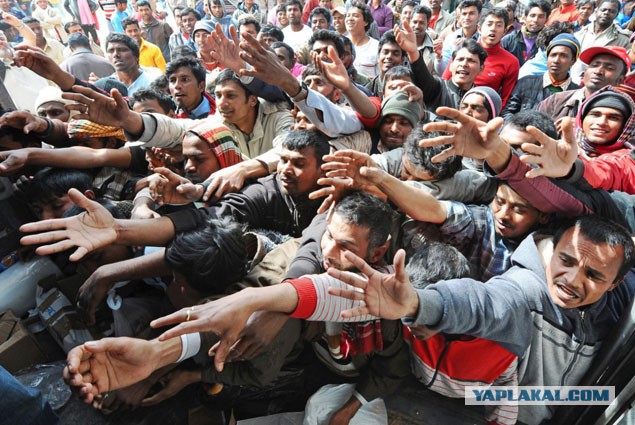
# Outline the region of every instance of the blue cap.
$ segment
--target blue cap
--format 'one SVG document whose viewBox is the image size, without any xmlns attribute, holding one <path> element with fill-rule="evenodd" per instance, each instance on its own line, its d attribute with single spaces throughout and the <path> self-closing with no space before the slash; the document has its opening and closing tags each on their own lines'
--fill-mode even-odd
<svg viewBox="0 0 635 425">
<path fill-rule="evenodd" d="M 571 34 L 567 33 L 562 33 L 552 39 L 547 48 L 547 56 L 553 47 L 560 46 L 564 46 L 568 47 L 572 50 L 575 61 L 578 59 L 580 53 L 581 47 L 580 43 L 576 37 Z"/>
</svg>

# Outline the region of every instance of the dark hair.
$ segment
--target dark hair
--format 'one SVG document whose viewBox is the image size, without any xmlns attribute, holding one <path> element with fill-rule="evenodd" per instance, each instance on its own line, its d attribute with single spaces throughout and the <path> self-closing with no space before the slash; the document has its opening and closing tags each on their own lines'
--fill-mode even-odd
<svg viewBox="0 0 635 425">
<path fill-rule="evenodd" d="M 482 11 L 483 5 L 481 4 L 483 3 L 478 0 L 463 0 L 457 5 L 457 9 L 463 9 L 469 7 L 475 6 L 480 14 Z"/>
<path fill-rule="evenodd" d="M 471 54 L 475 54 L 479 57 L 480 65 L 483 65 L 488 56 L 487 51 L 476 41 L 472 39 L 467 39 L 462 42 L 452 53 L 452 59 L 455 58 L 458 51 L 464 48 Z"/>
<path fill-rule="evenodd" d="M 436 132 L 426 132 L 421 129 L 421 126 L 415 126 L 404 143 L 403 147 L 404 153 L 407 157 L 409 162 L 417 169 L 422 169 L 428 172 L 434 179 L 441 180 L 449 178 L 453 176 L 462 169 L 462 156 L 452 156 L 442 162 L 434 163 L 432 158 L 446 149 L 447 145 L 423 148 L 419 146 L 419 141 L 425 139 L 442 136 L 443 134 Z"/>
<path fill-rule="evenodd" d="M 299 151 L 306 148 L 312 148 L 318 165 L 320 167 L 323 161 L 323 156 L 327 155 L 330 151 L 329 138 L 321 132 L 317 130 L 296 130 L 294 131 L 289 131 L 282 143 L 283 147 L 289 150 Z"/>
<path fill-rule="evenodd" d="M 311 22 L 312 18 L 316 15 L 323 15 L 327 21 L 327 22 L 331 23 L 332 21 L 332 16 L 330 12 L 330 11 L 325 8 L 319 7 L 315 7 L 311 12 L 309 18 L 309 22 Z"/>
<path fill-rule="evenodd" d="M 619 12 L 621 9 L 621 2 L 618 0 L 599 0 L 598 3 L 598 7 L 601 7 L 603 3 L 609 2 L 610 3 L 617 5 L 617 11 Z"/>
<path fill-rule="evenodd" d="M 403 12 L 403 8 L 407 6 L 412 6 L 413 8 L 413 9 L 419 5 L 417 2 L 410 0 L 406 1 L 405 0 L 402 4 L 401 9 Z"/>
<path fill-rule="evenodd" d="M 479 21 L 479 25 L 482 25 L 487 18 L 487 17 L 492 16 L 496 17 L 497 18 L 503 19 L 505 28 L 508 26 L 509 22 L 509 15 L 508 13 L 505 9 L 497 7 L 496 8 L 490 9 L 481 17 Z"/>
<path fill-rule="evenodd" d="M 275 38 L 278 42 L 280 42 L 284 41 L 284 34 L 280 28 L 276 26 L 269 24 L 267 24 L 262 27 L 259 32 L 264 36 L 267 36 Z"/>
<path fill-rule="evenodd" d="M 551 42 L 556 36 L 560 34 L 565 33 L 573 34 L 574 30 L 574 24 L 570 22 L 557 22 L 545 27 L 541 30 L 536 38 L 536 43 L 537 47 L 544 50 Z"/>
<path fill-rule="evenodd" d="M 596 4 L 594 0 L 578 0 L 576 3 L 576 9 L 579 9 L 586 4 L 590 4 L 593 10 L 595 10 L 596 6 Z"/>
<path fill-rule="evenodd" d="M 115 219 L 124 219 L 126 218 L 124 214 L 120 208 L 114 203 L 110 200 L 105 198 L 99 198 L 94 200 L 105 208 Z M 76 216 L 86 211 L 85 209 L 80 207 L 76 205 L 72 205 L 69 209 L 64 212 L 62 217 L 65 218 Z"/>
<path fill-rule="evenodd" d="M 180 10 L 182 12 L 185 8 L 186 10 L 186 6 L 177 4 L 173 8 L 173 12 L 177 10 Z"/>
<path fill-rule="evenodd" d="M 512 115 L 508 120 L 506 124 L 520 130 L 524 131 L 527 126 L 533 126 L 537 128 L 548 136 L 554 139 L 558 139 L 558 132 L 554 123 L 550 116 L 542 112 L 531 110 L 524 110 Z"/>
<path fill-rule="evenodd" d="M 417 14 L 425 14 L 427 18 L 428 22 L 431 19 L 432 13 L 430 8 L 424 5 L 419 5 L 414 8 L 412 12 L 412 15 Z"/>
<path fill-rule="evenodd" d="M 139 21 L 133 18 L 127 17 L 121 21 L 121 25 L 125 32 L 127 26 L 132 25 L 134 25 L 138 27 L 136 28 L 140 28 L 140 26 Z"/>
<path fill-rule="evenodd" d="M 305 78 L 309 76 L 316 76 L 323 77 L 322 73 L 315 67 L 312 65 L 307 65 L 303 70 L 301 75 L 301 79 L 304 81 Z"/>
<path fill-rule="evenodd" d="M 80 33 L 73 33 L 68 38 L 68 47 L 72 49 L 83 47 L 89 49 L 91 48 L 90 42 L 89 38 L 85 35 Z"/>
<path fill-rule="evenodd" d="M 133 55 L 137 58 L 139 58 L 139 52 L 140 52 L 138 43 L 133 39 L 127 35 L 122 33 L 111 33 L 107 36 L 105 46 L 107 51 L 109 43 L 115 42 L 121 43 L 127 46 L 131 51 Z"/>
<path fill-rule="evenodd" d="M 240 80 L 239 76 L 234 73 L 235 72 L 228 68 L 220 72 L 216 78 L 215 87 L 219 87 L 222 84 L 227 81 L 233 81 L 237 83 L 245 92 L 246 97 L 253 95 L 253 94 Z"/>
<path fill-rule="evenodd" d="M 313 32 L 313 33 L 308 42 L 308 46 L 310 51 L 312 50 L 314 45 L 316 41 L 331 42 L 333 43 L 339 57 L 343 56 L 345 52 L 344 47 L 344 42 L 341 36 L 335 32 L 329 30 L 321 29 Z"/>
<path fill-rule="evenodd" d="M 399 79 L 405 77 L 409 77 L 411 81 L 414 81 L 414 77 L 411 68 L 407 66 L 403 65 L 397 65 L 387 71 L 384 76 L 384 81 Z"/>
<path fill-rule="evenodd" d="M 548 18 L 551 12 L 551 6 L 549 2 L 544 0 L 532 0 L 528 5 L 525 10 L 525 16 L 529 16 L 528 15 L 531 9 L 536 7 L 540 8 L 543 12 L 545 12 L 547 18 Z"/>
<path fill-rule="evenodd" d="M 195 77 L 198 83 L 205 82 L 206 78 L 206 71 L 204 67 L 199 59 L 186 56 L 181 56 L 171 61 L 166 65 L 166 69 L 165 73 L 168 78 L 179 68 L 186 67 L 190 69 Z"/>
<path fill-rule="evenodd" d="M 399 47 L 400 47 L 396 40 L 393 30 L 387 30 L 382 36 L 379 41 L 378 48 L 378 52 L 380 52 L 384 44 L 393 44 Z M 407 54 L 406 53 L 403 49 L 400 48 L 401 52 L 401 56 L 403 57 Z"/>
<path fill-rule="evenodd" d="M 286 12 L 286 3 L 282 3 L 284 4 L 278 4 L 276 7 L 276 13 L 283 12 L 287 13 Z"/>
<path fill-rule="evenodd" d="M 181 17 L 191 14 L 194 14 L 196 18 L 197 21 L 201 19 L 201 17 L 198 11 L 194 9 L 189 7 L 184 7 L 186 8 L 183 8 L 181 13 Z"/>
<path fill-rule="evenodd" d="M 150 3 L 146 0 L 140 0 L 138 1 L 137 2 L 137 7 L 144 6 L 146 6 L 150 8 L 151 11 L 152 9 L 152 7 Z"/>
<path fill-rule="evenodd" d="M 172 60 L 178 59 L 178 58 L 182 57 L 186 57 L 197 58 L 196 51 L 191 47 L 187 45 L 178 45 L 180 46 L 175 46 L 171 51 L 171 56 Z"/>
<path fill-rule="evenodd" d="M 448 244 L 437 242 L 426 242 L 419 246 L 409 260 L 405 270 L 413 286 L 418 289 L 423 289 L 429 285 L 444 280 L 465 278 L 471 276 L 471 271 L 470 264 L 466 257 L 454 247 Z"/>
<path fill-rule="evenodd" d="M 172 98 L 164 92 L 156 89 L 149 88 L 147 89 L 140 89 L 134 92 L 134 93 L 131 97 L 131 103 L 143 102 L 149 100 L 156 100 L 164 111 L 168 113 L 176 110 L 176 106 Z"/>
<path fill-rule="evenodd" d="M 272 43 L 271 48 L 274 49 L 282 48 L 286 50 L 288 55 L 288 58 L 293 62 L 291 63 L 295 62 L 295 53 L 292 47 L 285 43 L 281 41 L 276 42 Z"/>
<path fill-rule="evenodd" d="M 285 10 L 285 12 L 287 8 L 292 5 L 297 5 L 301 11 L 303 10 L 303 6 L 301 2 L 298 0 L 289 0 L 284 3 Z"/>
<path fill-rule="evenodd" d="M 29 199 L 34 200 L 41 204 L 50 203 L 54 198 L 58 198 L 67 194 L 70 189 L 74 188 L 83 193 L 88 190 L 93 190 L 93 183 L 91 177 L 85 172 L 73 169 L 46 167 L 36 173 L 29 184 L 27 191 Z"/>
<path fill-rule="evenodd" d="M 127 3 L 127 0 L 114 0 L 114 3 L 117 4 L 122 4 Z"/>
<path fill-rule="evenodd" d="M 240 17 L 238 21 L 238 28 L 239 28 L 244 25 L 254 25 L 256 32 L 256 33 L 260 32 L 261 28 L 259 21 L 254 17 L 252 15 L 246 14 Z"/>
<path fill-rule="evenodd" d="M 334 213 L 341 217 L 347 223 L 363 227 L 369 229 L 368 241 L 370 250 L 383 245 L 388 239 L 391 230 L 394 213 L 388 203 L 371 194 L 360 191 L 355 191 L 343 198 L 335 207 Z"/>
<path fill-rule="evenodd" d="M 29 16 L 22 18 L 21 22 L 24 24 L 29 24 L 34 23 L 41 24 L 39 20 L 33 17 Z"/>
<path fill-rule="evenodd" d="M 167 94 L 169 91 L 169 82 L 167 76 L 164 74 L 160 75 L 160 76 L 153 80 L 149 87 L 148 87 L 150 90 L 162 92 Z"/>
<path fill-rule="evenodd" d="M 228 286 L 242 278 L 247 272 L 249 261 L 244 236 L 244 227 L 229 216 L 215 219 L 211 219 L 203 226 L 193 231 L 178 233 L 165 251 L 165 262 L 173 270 L 183 275 L 190 285 L 204 294 L 222 294 Z"/>
<path fill-rule="evenodd" d="M 348 9 L 355 8 L 359 9 L 362 13 L 362 17 L 366 24 L 365 27 L 365 31 L 368 31 L 370 27 L 374 20 L 372 13 L 370 9 L 364 2 L 357 0 L 353 0 L 350 5 Z"/>
<path fill-rule="evenodd" d="M 634 255 L 635 250 L 630 232 L 622 226 L 612 221 L 597 215 L 589 215 L 580 217 L 571 222 L 566 223 L 557 230 L 553 238 L 553 246 L 556 247 L 566 231 L 575 226 L 580 231 L 580 235 L 583 236 L 594 244 L 607 244 L 611 247 L 617 247 L 622 246 L 624 250 L 624 255 L 623 262 L 614 281 L 617 282 L 623 278 L 633 265 Z"/>
<path fill-rule="evenodd" d="M 69 33 L 69 29 L 72 27 L 80 25 L 78 22 L 74 21 L 71 21 L 64 24 L 65 33 L 66 31 L 67 35 Z"/>
</svg>

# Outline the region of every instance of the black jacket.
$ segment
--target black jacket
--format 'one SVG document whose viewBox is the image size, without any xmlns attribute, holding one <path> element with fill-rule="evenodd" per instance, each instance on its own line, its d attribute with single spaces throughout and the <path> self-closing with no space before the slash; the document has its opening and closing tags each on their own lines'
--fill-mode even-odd
<svg viewBox="0 0 635 425">
<path fill-rule="evenodd" d="M 543 74 L 523 77 L 517 83 L 505 107 L 501 113 L 502 117 L 507 121 L 514 114 L 529 109 L 536 110 L 541 102 L 552 94 L 548 88 L 543 88 Z M 575 90 L 580 87 L 574 83 L 570 83 L 567 90 Z"/>
<path fill-rule="evenodd" d="M 539 49 L 535 43 L 527 57 L 523 56 L 526 51 L 526 46 L 523 35 L 521 30 L 517 30 L 505 36 L 501 41 L 501 47 L 514 55 L 518 60 L 521 67 L 527 60 L 528 60 L 534 57 Z"/>
</svg>

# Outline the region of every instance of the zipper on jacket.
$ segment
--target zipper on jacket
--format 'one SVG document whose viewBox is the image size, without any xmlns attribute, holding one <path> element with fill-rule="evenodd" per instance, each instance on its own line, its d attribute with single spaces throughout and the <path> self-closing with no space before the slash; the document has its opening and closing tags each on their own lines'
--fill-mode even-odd
<svg viewBox="0 0 635 425">
<path fill-rule="evenodd" d="M 580 314 L 581 319 L 582 339 L 576 350 L 561 379 L 560 386 L 564 386 L 564 383 L 568 374 L 570 373 L 573 368 L 573 366 L 577 359 L 581 350 L 586 342 L 585 321 L 584 323 L 585 315 L 585 311 L 581 311 Z"/>
</svg>

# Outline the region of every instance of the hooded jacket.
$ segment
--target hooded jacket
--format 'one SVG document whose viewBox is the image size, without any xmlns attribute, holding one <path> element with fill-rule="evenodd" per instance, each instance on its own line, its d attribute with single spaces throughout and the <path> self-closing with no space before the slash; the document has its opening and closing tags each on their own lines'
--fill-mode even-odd
<svg viewBox="0 0 635 425">
<path fill-rule="evenodd" d="M 548 291 L 545 263 L 550 260 L 553 248 L 550 239 L 541 239 L 534 234 L 526 238 L 512 256 L 512 267 L 502 275 L 490 279 L 486 284 L 467 278 L 440 282 L 418 291 L 419 309 L 416 318 L 403 320 L 405 324 L 428 325 L 431 329 L 453 334 L 466 334 L 493 340 L 520 358 L 519 381 L 521 385 L 548 386 L 575 386 L 590 368 L 595 357 L 602 348 L 602 344 L 633 297 L 631 275 L 613 291 L 605 293 L 599 301 L 582 309 L 562 309 L 553 302 Z M 554 406 L 538 405 L 534 406 L 521 406 L 519 420 L 528 424 L 537 424 L 553 415 Z"/>
<path fill-rule="evenodd" d="M 218 18 L 211 14 L 209 21 L 212 25 L 213 29 L 217 23 L 220 24 L 222 29 L 226 36 L 231 39 L 230 36 L 229 29 L 231 26 L 238 27 L 237 23 L 232 16 L 227 14 L 225 1 L 221 1 L 222 11 L 222 17 Z"/>
</svg>

